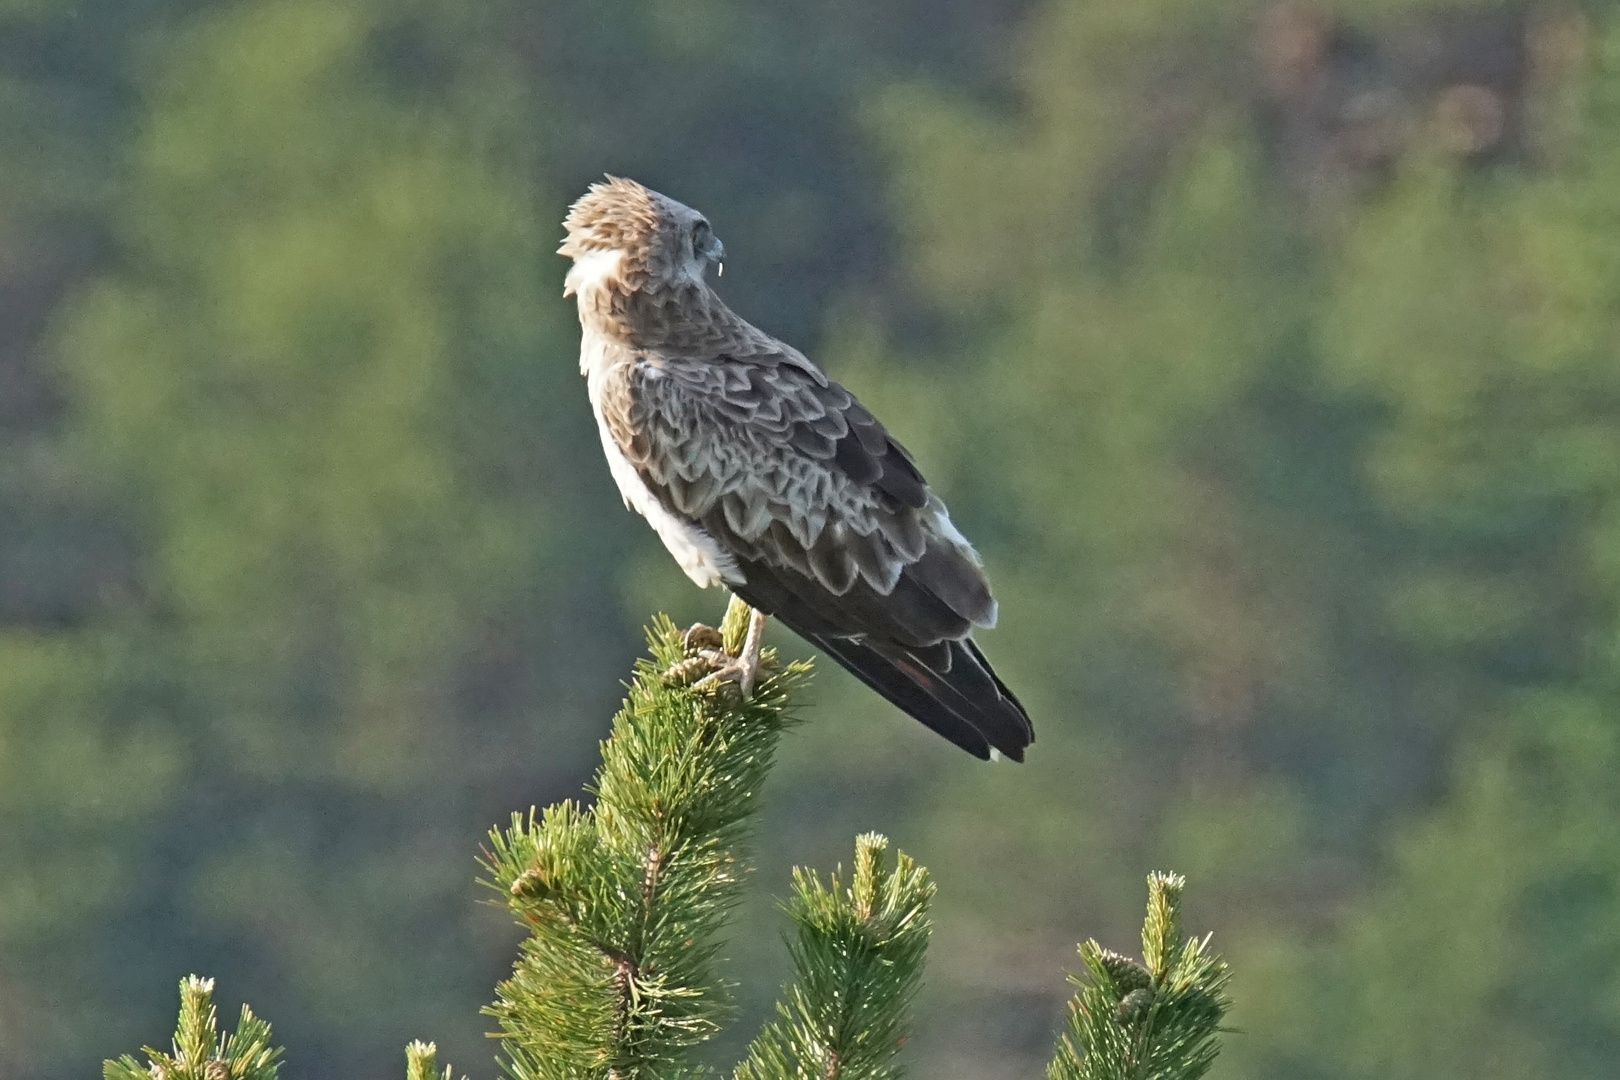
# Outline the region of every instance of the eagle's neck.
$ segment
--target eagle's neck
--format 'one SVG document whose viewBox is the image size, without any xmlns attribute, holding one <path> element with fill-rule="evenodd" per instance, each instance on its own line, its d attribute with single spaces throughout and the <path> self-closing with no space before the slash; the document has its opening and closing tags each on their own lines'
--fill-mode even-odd
<svg viewBox="0 0 1620 1080">
<path fill-rule="evenodd" d="M 581 324 L 585 334 L 632 349 L 661 349 L 684 351 L 733 336 L 745 325 L 702 280 L 655 281 L 646 271 L 635 268 L 620 250 L 602 250 L 579 255 L 565 280 L 565 295 L 576 296 Z"/>
<path fill-rule="evenodd" d="M 576 297 L 582 329 L 608 335 L 616 323 L 621 321 L 625 294 L 631 291 L 625 279 L 625 254 L 620 249 L 591 251 L 577 256 L 565 279 L 563 295 Z"/>
</svg>

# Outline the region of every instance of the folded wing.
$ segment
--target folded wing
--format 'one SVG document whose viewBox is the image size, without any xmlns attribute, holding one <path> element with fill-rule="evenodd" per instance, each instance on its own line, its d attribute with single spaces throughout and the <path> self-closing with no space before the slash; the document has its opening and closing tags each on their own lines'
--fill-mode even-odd
<svg viewBox="0 0 1620 1080">
<path fill-rule="evenodd" d="M 603 390 L 604 428 L 665 509 L 709 535 L 736 559 L 736 579 L 726 582 L 735 594 L 809 640 L 889 701 L 960 747 L 984 759 L 992 749 L 1019 761 L 1034 735 L 1026 711 L 996 675 L 969 635 L 975 626 L 993 626 L 997 609 L 976 556 L 904 450 L 854 398 L 795 353 L 780 359 L 756 350 L 746 358 L 639 355 L 620 367 Z"/>
</svg>

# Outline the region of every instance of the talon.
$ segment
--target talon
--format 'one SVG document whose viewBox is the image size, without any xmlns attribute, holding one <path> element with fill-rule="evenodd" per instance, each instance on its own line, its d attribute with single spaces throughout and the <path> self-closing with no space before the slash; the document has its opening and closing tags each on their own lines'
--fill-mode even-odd
<svg viewBox="0 0 1620 1080">
<path fill-rule="evenodd" d="M 695 623 L 682 634 L 683 647 L 687 653 L 697 653 L 708 650 L 720 650 L 723 645 L 723 639 L 719 630 L 701 623 Z"/>
<path fill-rule="evenodd" d="M 766 617 L 757 610 L 751 613 L 748 630 L 740 654 L 734 657 L 726 652 L 721 631 L 700 623 L 690 626 L 682 635 L 683 647 L 688 656 L 666 670 L 662 677 L 667 685 L 690 685 L 695 689 L 713 687 L 726 683 L 734 684 L 742 700 L 747 701 L 751 697 L 762 668 L 761 655 L 762 638 Z"/>
<path fill-rule="evenodd" d="M 747 633 L 739 655 L 734 658 L 720 654 L 726 661 L 710 674 L 693 685 L 699 687 L 726 682 L 736 683 L 742 701 L 751 698 L 761 667 L 762 638 L 767 616 L 755 609 L 751 613 Z"/>
<path fill-rule="evenodd" d="M 709 673 L 691 685 L 696 689 L 717 687 L 723 684 L 729 684 L 741 690 L 743 677 L 746 672 L 742 665 L 733 661 L 713 666 Z"/>
</svg>

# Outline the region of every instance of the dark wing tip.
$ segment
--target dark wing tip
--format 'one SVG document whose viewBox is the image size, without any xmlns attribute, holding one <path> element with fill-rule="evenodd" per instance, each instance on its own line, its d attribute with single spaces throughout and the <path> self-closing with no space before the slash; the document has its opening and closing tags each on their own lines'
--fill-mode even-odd
<svg viewBox="0 0 1620 1080">
<path fill-rule="evenodd" d="M 864 642 L 822 635 L 805 635 L 838 663 L 893 704 L 957 746 L 985 761 L 993 749 L 1012 761 L 1021 762 L 1035 735 L 1026 712 L 971 643 L 950 642 L 950 664 L 942 672 L 915 653 L 890 647 L 880 650 Z"/>
<path fill-rule="evenodd" d="M 931 696 L 973 725 L 995 749 L 1011 760 L 1023 762 L 1025 749 L 1034 741 L 1033 726 L 1024 707 L 994 672 L 988 661 L 970 638 L 949 642 L 950 662 L 946 670 L 911 662 L 904 663 L 903 667 L 913 677 L 927 686 Z"/>
<path fill-rule="evenodd" d="M 1021 722 L 1026 747 L 1035 741 L 1034 728 L 1027 711 L 1021 702 L 995 671 L 976 643 L 969 637 L 955 644 L 970 655 L 974 662 L 992 681 L 1000 697 L 1016 711 Z M 1021 757 L 1015 759 L 1022 761 Z"/>
<path fill-rule="evenodd" d="M 955 745 L 983 761 L 991 758 L 991 744 L 978 728 L 944 706 L 921 684 L 888 659 L 865 645 L 850 639 L 822 636 L 803 635 L 862 682 L 894 705 Z"/>
<path fill-rule="evenodd" d="M 748 581 L 729 586 L 737 596 L 811 642 L 881 696 L 957 746 L 985 760 L 993 749 L 1018 762 L 1035 737 L 1026 711 L 971 640 L 954 636 L 968 629 L 964 621 L 952 615 L 949 628 L 939 627 L 935 633 L 919 635 L 906 628 L 930 612 L 901 610 L 895 606 L 912 593 L 898 587 L 890 597 L 867 596 L 856 589 L 836 597 L 805 573 L 741 558 Z M 943 612 L 949 611 L 921 587 L 912 590 Z"/>
</svg>

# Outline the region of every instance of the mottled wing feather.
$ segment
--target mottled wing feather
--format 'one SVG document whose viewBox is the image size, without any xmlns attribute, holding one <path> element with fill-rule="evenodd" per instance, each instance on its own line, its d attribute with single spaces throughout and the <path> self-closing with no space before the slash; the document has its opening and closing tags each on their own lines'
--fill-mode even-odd
<svg viewBox="0 0 1620 1080">
<path fill-rule="evenodd" d="M 984 575 L 907 453 L 843 387 L 796 364 L 724 357 L 705 361 L 663 353 L 638 355 L 619 366 L 603 388 L 601 407 L 607 430 L 648 487 L 670 512 L 702 529 L 736 558 L 741 581 L 728 582 L 735 593 L 813 642 L 892 702 L 968 751 L 985 757 L 990 746 L 1019 760 L 1033 736 L 1026 713 L 966 637 L 975 625 L 991 625 L 995 609 Z"/>
<path fill-rule="evenodd" d="M 926 535 L 931 522 L 944 516 L 907 454 L 841 386 L 818 383 L 791 366 L 761 367 L 737 362 L 697 363 L 647 357 L 624 365 L 604 386 L 601 405 L 608 430 L 628 460 L 675 513 L 735 542 L 736 550 L 791 565 L 841 594 L 862 580 L 884 596 L 893 591 L 905 568 L 921 563 L 966 624 L 988 623 L 993 604 L 971 552 L 959 543 Z"/>
</svg>

